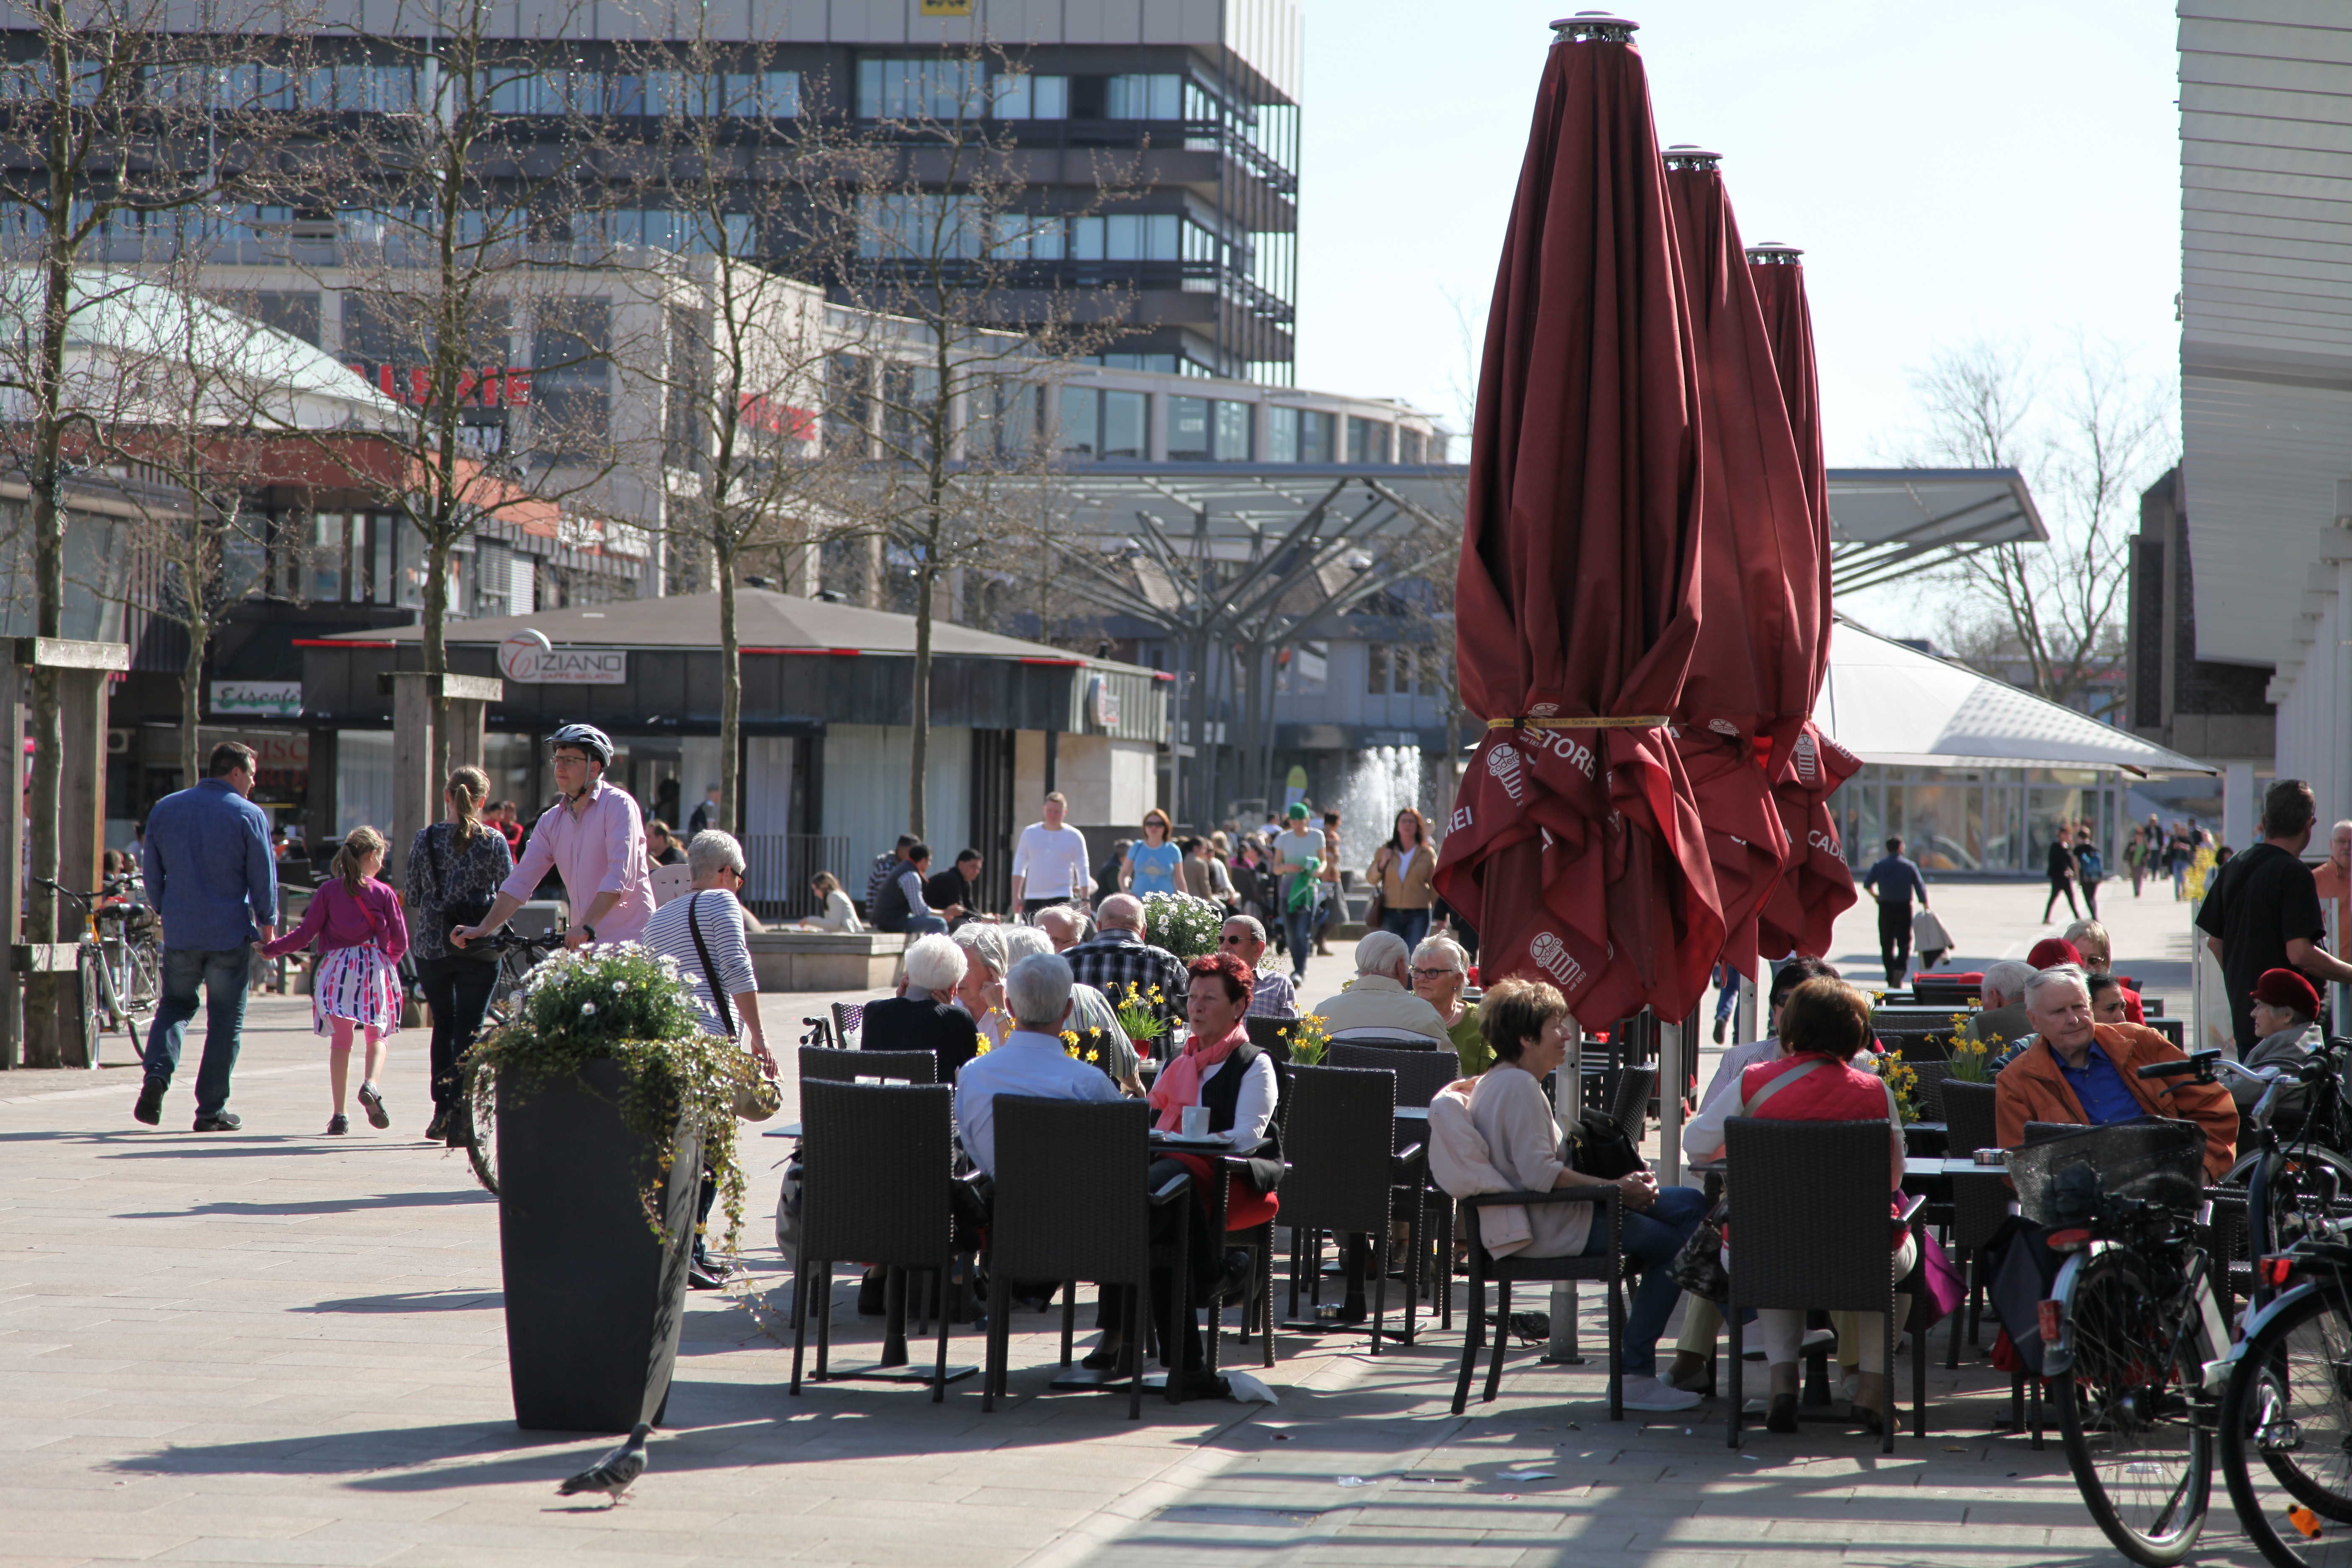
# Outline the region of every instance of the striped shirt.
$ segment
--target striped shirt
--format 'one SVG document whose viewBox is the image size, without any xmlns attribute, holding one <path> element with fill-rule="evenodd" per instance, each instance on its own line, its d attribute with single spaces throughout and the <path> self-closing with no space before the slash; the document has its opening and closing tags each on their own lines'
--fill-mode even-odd
<svg viewBox="0 0 2352 1568">
<path fill-rule="evenodd" d="M 725 1028 L 710 996 L 702 959 L 695 942 L 693 924 L 698 924 L 722 991 L 730 999 L 730 1013 L 736 1013 L 730 998 L 758 989 L 746 939 L 741 909 L 733 893 L 725 889 L 707 889 L 674 900 L 654 912 L 639 940 L 646 947 L 676 960 L 701 1014 L 704 1032 L 717 1036 L 740 1032 L 740 1016 L 734 1016 L 735 1031 Z"/>
</svg>

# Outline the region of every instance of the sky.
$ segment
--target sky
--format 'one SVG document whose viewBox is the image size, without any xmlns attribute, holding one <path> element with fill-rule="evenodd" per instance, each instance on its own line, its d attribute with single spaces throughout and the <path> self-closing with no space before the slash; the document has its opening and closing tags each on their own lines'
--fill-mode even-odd
<svg viewBox="0 0 2352 1568">
<path fill-rule="evenodd" d="M 1692 142 L 1717 152 L 1744 238 L 1803 247 L 1832 466 L 1889 464 L 1916 446 L 1912 377 L 1939 351 L 1992 339 L 2047 360 L 2070 354 L 2075 334 L 2117 346 L 2156 376 L 2177 364 L 2179 270 L 2176 24 L 2168 6 L 2137 0 L 2047 0 L 1956 7 L 1850 0 L 1632 0 L 1661 144 Z M 1302 119 L 1298 381 L 1310 389 L 1399 397 L 1448 417 L 1465 458 L 1476 353 L 1553 17 L 1580 9 L 1571 0 L 1357 1 L 1307 6 Z"/>
</svg>

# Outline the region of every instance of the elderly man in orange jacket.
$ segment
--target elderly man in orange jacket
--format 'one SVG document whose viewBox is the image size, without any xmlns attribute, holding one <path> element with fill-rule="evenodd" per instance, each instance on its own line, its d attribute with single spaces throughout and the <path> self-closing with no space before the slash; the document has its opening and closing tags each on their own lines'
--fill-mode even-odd
<svg viewBox="0 0 2352 1568">
<path fill-rule="evenodd" d="M 2205 1131 L 2207 1174 L 2218 1180 L 2231 1165 L 2239 1122 L 2235 1105 L 2226 1088 L 2179 1079 L 2142 1080 L 2137 1069 L 2156 1062 L 2183 1059 L 2184 1053 L 2159 1032 L 2143 1026 L 2095 1024 L 2083 972 L 2070 964 L 2040 971 L 2025 986 L 2025 1005 L 2039 1040 L 2002 1069 L 1995 1079 L 1998 1138 L 2004 1148 L 2021 1145 L 2029 1121 L 2102 1125 L 2148 1116 L 2193 1121 Z"/>
</svg>

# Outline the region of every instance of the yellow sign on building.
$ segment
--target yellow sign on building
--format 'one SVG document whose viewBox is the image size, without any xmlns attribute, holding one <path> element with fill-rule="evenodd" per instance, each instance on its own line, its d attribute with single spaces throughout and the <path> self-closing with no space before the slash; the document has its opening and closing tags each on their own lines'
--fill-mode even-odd
<svg viewBox="0 0 2352 1568">
<path fill-rule="evenodd" d="M 920 0 L 920 14 L 927 17 L 969 17 L 973 15 L 974 0 Z"/>
</svg>

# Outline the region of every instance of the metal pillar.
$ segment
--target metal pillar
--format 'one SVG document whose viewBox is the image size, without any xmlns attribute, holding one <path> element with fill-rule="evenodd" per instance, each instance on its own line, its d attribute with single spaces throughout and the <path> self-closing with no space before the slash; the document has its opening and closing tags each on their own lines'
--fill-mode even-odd
<svg viewBox="0 0 2352 1568">
<path fill-rule="evenodd" d="M 1559 1364 L 1583 1364 L 1577 1344 L 1578 1294 L 1576 1282 L 1567 1281 L 1552 1285 L 1549 1304 L 1549 1336 L 1544 1362 Z M 1555 1114 L 1564 1138 L 1580 1115 L 1582 1104 L 1581 1047 L 1582 1037 L 1580 1024 L 1571 1017 L 1569 1024 L 1567 1052 L 1553 1079 Z M 1496 1324 L 1496 1334 L 1507 1333 L 1507 1324 Z"/>
</svg>

